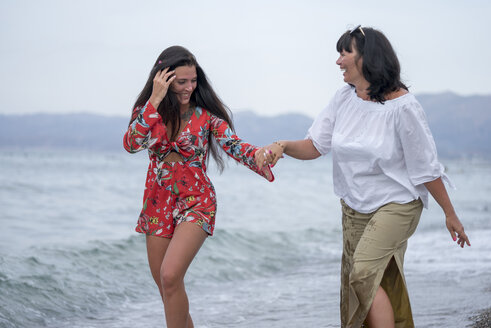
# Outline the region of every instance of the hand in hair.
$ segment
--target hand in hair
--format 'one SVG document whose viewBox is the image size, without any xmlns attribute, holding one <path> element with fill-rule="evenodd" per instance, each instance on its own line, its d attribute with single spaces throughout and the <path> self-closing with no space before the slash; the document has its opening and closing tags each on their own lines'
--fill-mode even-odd
<svg viewBox="0 0 491 328">
<path fill-rule="evenodd" d="M 167 92 L 170 85 L 176 76 L 174 75 L 175 71 L 168 71 L 168 67 L 163 70 L 157 72 L 153 80 L 153 86 L 152 93 L 149 99 L 150 102 L 154 108 L 158 108 L 161 102 L 164 98 Z"/>
</svg>

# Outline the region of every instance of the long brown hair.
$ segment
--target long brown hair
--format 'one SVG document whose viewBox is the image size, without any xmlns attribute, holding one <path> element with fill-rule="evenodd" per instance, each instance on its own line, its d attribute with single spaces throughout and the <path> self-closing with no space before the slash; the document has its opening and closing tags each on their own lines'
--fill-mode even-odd
<svg viewBox="0 0 491 328">
<path fill-rule="evenodd" d="M 191 103 L 204 109 L 227 122 L 233 131 L 234 129 L 229 108 L 225 105 L 217 95 L 211 86 L 203 70 L 192 53 L 185 48 L 180 46 L 171 46 L 163 51 L 158 57 L 153 66 L 148 79 L 143 89 L 140 93 L 133 107 L 133 114 L 130 121 L 130 125 L 139 113 L 134 110 L 139 107 L 144 106 L 150 97 L 153 89 L 153 80 L 156 74 L 167 67 L 171 70 L 181 66 L 195 66 L 197 74 L 197 86 L 191 96 Z M 168 92 L 158 107 L 157 110 L 163 120 L 164 124 L 170 123 L 172 127 L 171 140 L 176 137 L 181 126 L 180 111 L 180 105 L 175 94 L 169 88 Z M 209 142 L 210 150 L 213 157 L 217 163 L 220 170 L 223 170 L 224 165 L 223 160 L 213 139 L 210 132 Z"/>
</svg>

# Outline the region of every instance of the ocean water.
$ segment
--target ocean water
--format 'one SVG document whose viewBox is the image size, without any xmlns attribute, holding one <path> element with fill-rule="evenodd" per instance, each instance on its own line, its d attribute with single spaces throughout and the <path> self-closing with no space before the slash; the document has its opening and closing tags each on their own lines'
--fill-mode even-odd
<svg viewBox="0 0 491 328">
<path fill-rule="evenodd" d="M 17 150 L 1 152 L 0 158 L 0 327 L 165 327 L 163 307 L 147 266 L 144 236 L 134 233 L 134 228 L 140 208 L 148 158 L 144 152 L 134 155 L 124 153 L 96 153 L 72 151 L 39 151 Z M 330 157 L 311 161 L 282 160 L 275 168 L 276 182 L 270 183 L 231 160 L 221 176 L 211 167 L 209 174 L 217 190 L 218 206 L 215 235 L 207 240 L 189 269 L 185 280 L 195 327 L 339 327 L 339 278 L 341 247 L 340 203 L 332 191 L 332 168 Z M 448 191 L 471 240 L 472 247 L 461 249 L 454 244 L 445 228 L 443 213 L 434 201 L 424 212 L 418 229 L 410 240 L 406 255 L 405 270 L 416 327 L 465 327 L 476 312 L 491 306 L 491 161 L 462 160 L 442 160 L 458 189 Z"/>
</svg>

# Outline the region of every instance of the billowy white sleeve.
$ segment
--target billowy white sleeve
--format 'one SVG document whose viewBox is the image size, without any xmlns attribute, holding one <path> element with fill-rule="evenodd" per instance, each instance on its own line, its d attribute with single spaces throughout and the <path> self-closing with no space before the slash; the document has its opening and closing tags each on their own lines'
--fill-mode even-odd
<svg viewBox="0 0 491 328">
<path fill-rule="evenodd" d="M 455 188 L 444 172 L 444 167 L 438 160 L 437 149 L 423 109 L 419 103 L 416 101 L 405 104 L 400 110 L 396 123 L 399 136 L 410 181 L 415 186 L 432 181 L 440 177 L 453 188 Z"/>
<path fill-rule="evenodd" d="M 332 138 L 336 117 L 336 113 L 340 103 L 345 99 L 352 88 L 347 85 L 336 92 L 335 96 L 331 100 L 330 102 L 315 119 L 312 125 L 309 129 L 305 138 L 312 140 L 314 147 L 318 150 L 321 155 L 326 155 L 331 150 Z"/>
</svg>

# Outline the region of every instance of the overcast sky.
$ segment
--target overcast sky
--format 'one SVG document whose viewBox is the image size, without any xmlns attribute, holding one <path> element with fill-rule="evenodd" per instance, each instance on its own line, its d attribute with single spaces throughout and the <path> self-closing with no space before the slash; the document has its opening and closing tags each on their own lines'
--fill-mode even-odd
<svg viewBox="0 0 491 328">
<path fill-rule="evenodd" d="M 0 114 L 49 112 L 54 113 L 90 112 L 107 115 L 128 116 L 137 95 L 142 89 L 154 61 L 161 51 L 170 45 L 182 45 L 194 53 L 218 94 L 233 111 L 250 109 L 264 116 L 296 111 L 314 117 L 327 103 L 337 89 L 343 85 L 342 75 L 335 61 L 338 55 L 335 48 L 336 41 L 345 30 L 359 24 L 381 29 L 393 44 L 401 62 L 403 79 L 414 93 L 456 92 L 461 95 L 491 94 L 491 36 L 491 1 L 477 0 L 396 1 L 258 0 L 237 1 L 229 0 L 172 1 L 116 0 L 44 1 L 0 0 Z"/>
</svg>

